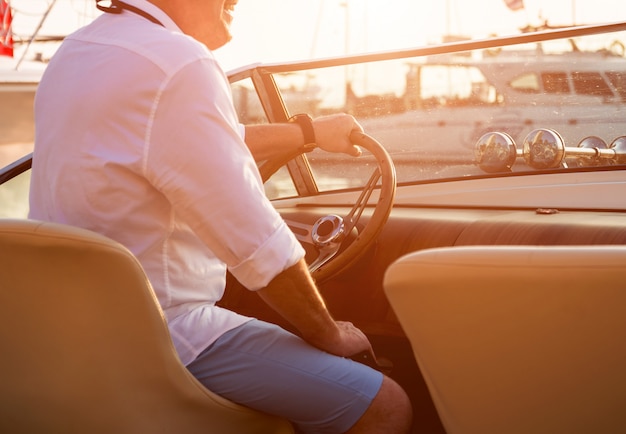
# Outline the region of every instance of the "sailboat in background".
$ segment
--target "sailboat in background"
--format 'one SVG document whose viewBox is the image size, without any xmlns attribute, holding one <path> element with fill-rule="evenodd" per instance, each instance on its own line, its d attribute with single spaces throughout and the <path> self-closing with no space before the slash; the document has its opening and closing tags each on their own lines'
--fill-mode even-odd
<svg viewBox="0 0 626 434">
<path fill-rule="evenodd" d="M 0 57 L 2 69 L 6 69 L 11 63 L 7 58 L 13 59 L 13 68 L 19 70 L 32 68 L 32 63 L 45 63 L 68 33 L 86 24 L 95 18 L 99 13 L 93 0 L 0 0 L 0 20 L 3 24 L 0 30 L 0 42 L 4 41 L 6 52 L 0 51 L 5 57 Z M 61 31 L 55 30 L 61 27 Z"/>
</svg>

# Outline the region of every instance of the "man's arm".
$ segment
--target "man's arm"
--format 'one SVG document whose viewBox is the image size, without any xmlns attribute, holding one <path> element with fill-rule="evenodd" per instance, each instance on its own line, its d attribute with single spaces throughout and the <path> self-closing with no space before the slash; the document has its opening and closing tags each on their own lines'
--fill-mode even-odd
<svg viewBox="0 0 626 434">
<path fill-rule="evenodd" d="M 351 356 L 363 351 L 371 351 L 371 345 L 363 332 L 348 322 L 335 321 L 328 311 L 310 275 L 306 262 L 302 259 L 295 265 L 287 269 L 278 275 L 264 288 L 259 290 L 258 293 L 264 301 L 298 329 L 302 336 L 306 341 L 319 348 L 333 354 L 346 357 Z"/>
<path fill-rule="evenodd" d="M 304 137 L 301 127 L 296 123 L 276 123 L 246 126 L 245 140 L 256 161 L 262 161 L 287 152 L 301 149 L 304 144 Z M 362 131 L 362 127 L 358 123 L 351 115 L 337 114 L 319 117 L 313 120 L 313 125 L 317 146 L 329 152 L 341 152 L 358 157 L 361 151 L 348 140 L 352 131 Z"/>
<path fill-rule="evenodd" d="M 371 351 L 371 345 L 364 333 L 349 322 L 335 321 L 327 309 L 308 270 L 307 262 L 303 259 L 296 264 L 280 273 L 264 288 L 257 292 L 266 303 L 297 328 L 303 338 L 313 345 L 330 353 L 342 356 L 351 356 L 364 351 Z M 298 123 L 282 123 L 250 126 L 246 126 L 246 142 L 256 161 L 261 161 L 286 152 L 298 150 L 304 145 L 304 134 Z M 317 146 L 329 152 L 341 152 L 358 157 L 362 151 L 348 139 L 352 131 L 363 131 L 361 127 L 352 115 L 338 114 L 319 117 L 313 120 L 313 127 Z"/>
</svg>

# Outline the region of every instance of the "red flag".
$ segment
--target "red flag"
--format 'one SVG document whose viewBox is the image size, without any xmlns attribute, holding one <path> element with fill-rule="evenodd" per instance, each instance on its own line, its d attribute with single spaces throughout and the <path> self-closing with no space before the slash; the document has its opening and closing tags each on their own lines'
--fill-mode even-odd
<svg viewBox="0 0 626 434">
<path fill-rule="evenodd" d="M 524 8 L 524 4 L 523 0 L 504 0 L 509 9 L 516 11 Z"/>
<path fill-rule="evenodd" d="M 9 0 L 0 0 L 0 55 L 3 55 L 13 57 L 13 40 L 11 27 L 12 19 L 11 9 L 9 4 Z"/>
</svg>

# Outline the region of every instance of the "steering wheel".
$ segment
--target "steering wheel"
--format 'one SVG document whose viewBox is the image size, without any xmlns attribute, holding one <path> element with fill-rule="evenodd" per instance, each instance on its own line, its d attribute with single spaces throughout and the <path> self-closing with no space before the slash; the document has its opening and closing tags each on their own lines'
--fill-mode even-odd
<svg viewBox="0 0 626 434">
<path fill-rule="evenodd" d="M 301 243 L 312 245 L 318 256 L 309 262 L 309 269 L 313 278 L 318 282 L 326 280 L 347 268 L 363 254 L 380 233 L 391 212 L 396 189 L 396 177 L 395 168 L 389 155 L 383 146 L 368 134 L 355 132 L 349 137 L 353 143 L 370 152 L 375 158 L 377 165 L 350 212 L 344 217 L 331 214 L 320 218 L 312 225 L 285 219 L 287 224 Z M 263 182 L 290 160 L 300 153 L 286 155 L 260 167 Z M 379 187 L 379 194 L 372 214 L 367 224 L 360 231 L 357 225 L 374 191 Z M 355 231 L 357 231 L 356 239 L 350 236 Z"/>
</svg>

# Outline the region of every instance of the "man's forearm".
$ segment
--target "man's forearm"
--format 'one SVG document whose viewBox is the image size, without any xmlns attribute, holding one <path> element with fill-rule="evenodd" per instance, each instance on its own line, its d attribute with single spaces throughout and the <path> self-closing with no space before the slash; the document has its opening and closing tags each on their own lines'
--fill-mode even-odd
<svg viewBox="0 0 626 434">
<path fill-rule="evenodd" d="M 304 143 L 304 137 L 301 129 L 298 124 L 290 123 L 278 123 L 272 124 L 250 125 L 246 126 L 245 137 L 246 143 L 256 161 L 261 161 L 269 159 L 278 155 L 297 150 L 303 147 Z"/>
<path fill-rule="evenodd" d="M 317 346 L 324 347 L 335 339 L 339 339 L 339 332 L 337 324 L 327 310 L 324 302 L 308 272 L 306 262 L 302 259 L 299 263 L 282 272 L 272 280 L 268 286 L 258 291 L 259 294 L 264 301 L 298 329 L 304 339 Z"/>
</svg>

